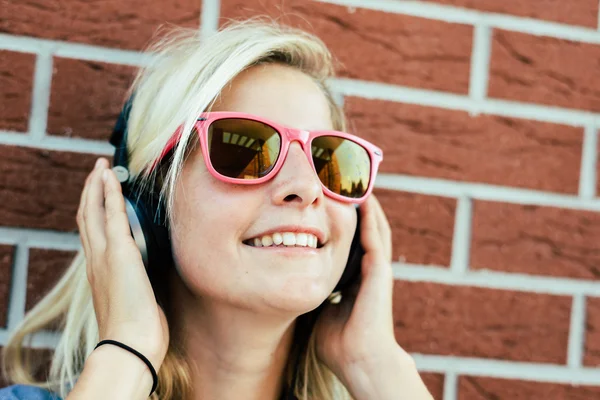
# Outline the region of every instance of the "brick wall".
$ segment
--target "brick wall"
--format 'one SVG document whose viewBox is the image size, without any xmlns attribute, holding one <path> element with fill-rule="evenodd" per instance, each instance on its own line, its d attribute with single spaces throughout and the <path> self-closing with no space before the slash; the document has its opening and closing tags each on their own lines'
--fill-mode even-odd
<svg viewBox="0 0 600 400">
<path fill-rule="evenodd" d="M 412 353 L 436 399 L 600 399 L 600 202 L 597 188 L 600 115 L 600 43 L 598 0 L 433 0 L 429 1 L 339 0 L 174 0 L 170 2 L 131 0 L 25 2 L 9 0 L 2 3 L 7 18 L 0 20 L 0 333 L 0 346 L 24 313 L 50 288 L 79 246 L 74 217 L 83 181 L 97 155 L 112 155 L 107 140 L 136 67 L 144 64 L 147 56 L 139 52 L 161 22 L 200 27 L 210 33 L 228 18 L 265 14 L 281 17 L 285 22 L 316 32 L 337 56 L 339 78 L 331 82 L 343 104 L 357 133 L 380 144 L 386 154 L 376 191 L 390 219 L 394 237 L 395 313 L 397 340 Z M 51 347 L 56 339 L 50 332 L 35 339 L 35 347 Z"/>
</svg>

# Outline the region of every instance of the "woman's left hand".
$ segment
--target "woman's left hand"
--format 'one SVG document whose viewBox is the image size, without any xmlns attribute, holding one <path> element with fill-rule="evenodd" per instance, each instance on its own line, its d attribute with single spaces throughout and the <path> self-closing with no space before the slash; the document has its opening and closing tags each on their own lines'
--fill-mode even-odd
<svg viewBox="0 0 600 400">
<path fill-rule="evenodd" d="M 411 357 L 400 346 L 395 340 L 392 305 L 394 279 L 391 265 L 392 251 L 391 229 L 381 206 L 375 196 L 371 195 L 360 207 L 361 213 L 361 242 L 365 252 L 362 263 L 360 284 L 345 293 L 340 304 L 327 304 L 321 313 L 315 326 L 316 354 L 348 388 L 355 398 L 388 398 L 382 393 L 394 393 L 397 400 L 400 388 L 406 394 L 407 386 L 394 388 L 401 380 L 401 373 L 416 386 L 410 399 L 431 399 L 430 395 L 422 382 Z M 388 381 L 380 381 L 389 373 Z M 380 392 L 382 396 L 376 396 L 373 390 Z"/>
</svg>

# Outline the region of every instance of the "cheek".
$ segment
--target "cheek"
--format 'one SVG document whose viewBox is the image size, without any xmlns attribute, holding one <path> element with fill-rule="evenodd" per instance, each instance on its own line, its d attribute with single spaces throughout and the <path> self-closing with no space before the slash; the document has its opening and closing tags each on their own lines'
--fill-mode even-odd
<svg viewBox="0 0 600 400">
<path fill-rule="evenodd" d="M 356 211 L 352 205 L 349 206 L 336 204 L 335 207 L 330 207 L 329 214 L 333 222 L 331 227 L 332 233 L 336 239 L 335 242 L 336 250 L 335 248 L 336 268 L 341 276 L 348 259 L 350 249 L 353 238 L 356 231 L 357 217 Z"/>
<path fill-rule="evenodd" d="M 224 204 L 215 199 L 205 197 L 201 199 L 194 198 L 188 193 L 184 201 L 176 205 L 176 211 L 171 228 L 172 234 L 172 248 L 178 271 L 183 280 L 196 292 L 205 292 L 209 290 L 221 288 L 227 284 L 227 276 L 232 274 L 231 267 L 235 257 L 235 252 L 231 250 L 235 235 L 235 228 L 231 223 L 231 212 L 226 211 L 230 207 L 207 207 L 211 204 Z"/>
<path fill-rule="evenodd" d="M 238 253 L 232 244 L 235 241 L 222 239 L 231 236 L 231 231 L 227 231 L 226 227 L 206 221 L 208 223 L 188 224 L 189 229 L 180 233 L 179 239 L 173 241 L 173 251 L 177 272 L 190 291 L 200 296 L 227 301 L 236 301 L 232 296 L 241 291 L 239 277 L 244 272 L 239 269 L 244 264 L 239 261 Z"/>
<path fill-rule="evenodd" d="M 241 233 L 240 229 L 252 222 L 250 211 L 253 206 L 248 200 L 248 191 L 213 179 L 204 168 L 203 162 L 199 156 L 194 162 L 186 165 L 176 188 L 171 233 L 172 249 L 178 272 L 182 279 L 193 292 L 216 295 L 231 292 L 231 285 L 235 284 L 241 274 L 238 243 Z"/>
</svg>

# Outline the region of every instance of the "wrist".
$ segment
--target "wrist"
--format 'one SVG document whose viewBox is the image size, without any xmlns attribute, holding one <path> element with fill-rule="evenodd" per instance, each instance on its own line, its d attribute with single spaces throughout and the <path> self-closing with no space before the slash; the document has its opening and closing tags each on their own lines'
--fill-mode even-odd
<svg viewBox="0 0 600 400">
<path fill-rule="evenodd" d="M 416 368 L 413 358 L 399 346 L 395 339 L 392 343 L 388 343 L 380 346 L 374 345 L 365 350 L 360 352 L 360 356 L 356 355 L 353 359 L 348 360 L 343 371 L 343 376 L 350 376 L 357 373 L 365 374 L 369 376 L 382 371 L 382 368 L 396 369 L 400 368 L 405 369 L 412 368 Z"/>
<path fill-rule="evenodd" d="M 100 336 L 99 342 L 106 340 L 114 340 L 134 349 L 146 357 L 149 362 L 151 363 L 157 373 L 166 355 L 166 350 L 162 343 L 158 343 L 154 340 L 147 340 L 142 336 L 139 335 L 133 336 L 129 333 L 122 330 L 111 330 Z M 104 344 L 96 349 L 96 351 L 103 347 L 107 346 L 115 348 L 115 344 Z M 133 353 L 129 353 L 131 356 L 136 357 Z M 128 352 L 126 349 L 122 349 L 122 351 Z"/>
<path fill-rule="evenodd" d="M 376 354 L 369 358 L 348 365 L 344 372 L 342 381 L 356 400 L 399 400 L 433 400 L 420 376 L 413 358 L 398 345 L 388 351 Z"/>
<path fill-rule="evenodd" d="M 119 382 L 124 392 L 127 392 L 128 386 L 133 399 L 145 394 L 143 398 L 147 398 L 153 386 L 153 376 L 147 365 L 140 358 L 126 350 L 110 344 L 105 344 L 95 349 L 86 360 L 84 369 L 95 371 L 105 371 L 113 377 L 115 383 Z"/>
</svg>

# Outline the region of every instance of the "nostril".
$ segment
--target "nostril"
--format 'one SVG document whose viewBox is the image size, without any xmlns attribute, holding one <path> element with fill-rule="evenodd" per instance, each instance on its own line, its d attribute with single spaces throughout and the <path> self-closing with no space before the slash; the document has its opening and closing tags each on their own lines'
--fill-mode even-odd
<svg viewBox="0 0 600 400">
<path fill-rule="evenodd" d="M 299 197 L 299 196 L 295 194 L 293 194 L 286 196 L 284 199 L 284 201 L 292 201 L 296 198 Z"/>
</svg>

